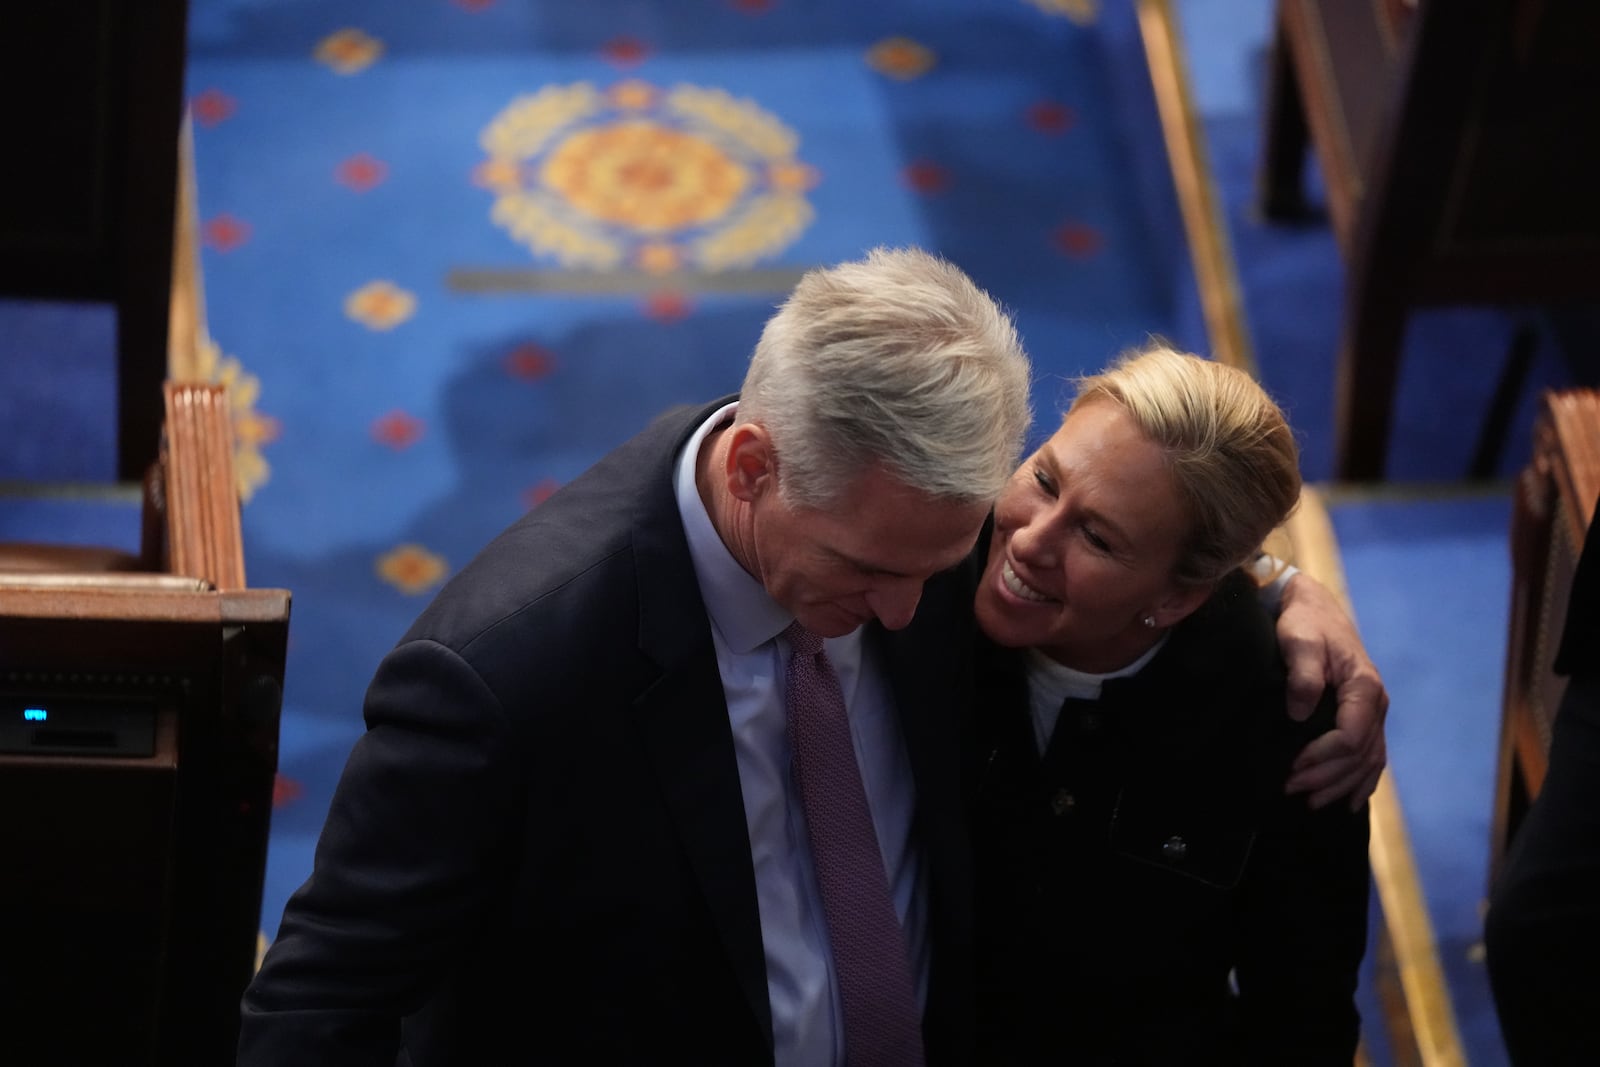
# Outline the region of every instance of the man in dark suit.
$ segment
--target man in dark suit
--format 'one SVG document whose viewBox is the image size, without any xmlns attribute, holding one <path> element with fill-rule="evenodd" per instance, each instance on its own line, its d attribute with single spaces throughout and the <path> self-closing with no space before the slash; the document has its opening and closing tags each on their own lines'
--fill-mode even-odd
<svg viewBox="0 0 1600 1067">
<path fill-rule="evenodd" d="M 313 874 L 288 903 L 278 937 L 243 1002 L 241 1064 L 467 1064 L 507 1062 L 793 1064 L 964 1063 L 970 1050 L 970 869 L 959 798 L 956 713 L 971 693 L 970 553 L 994 497 L 1016 464 L 1028 422 L 1029 368 L 1008 318 L 956 268 L 917 251 L 877 252 L 862 261 L 808 274 L 763 331 L 740 396 L 663 416 L 502 534 L 449 583 L 379 667 L 365 702 L 368 730 L 352 752 L 319 843 Z M 841 943 L 834 862 L 821 842 L 844 800 L 801 793 L 789 757 L 798 728 L 786 708 L 785 663 L 818 637 L 855 760 L 844 779 L 859 787 L 875 847 L 872 881 L 895 934 L 864 963 L 857 942 Z M 1376 682 L 1352 629 L 1317 589 L 1301 589 L 1284 613 L 1314 659 L 1356 665 L 1355 684 Z M 1381 685 L 1353 716 L 1354 742 L 1322 767 L 1351 789 L 1381 766 Z"/>
</svg>

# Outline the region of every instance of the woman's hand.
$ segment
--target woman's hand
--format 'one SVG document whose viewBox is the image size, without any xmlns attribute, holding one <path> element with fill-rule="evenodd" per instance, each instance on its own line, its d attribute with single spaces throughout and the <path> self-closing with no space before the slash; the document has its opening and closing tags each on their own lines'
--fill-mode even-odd
<svg viewBox="0 0 1600 1067">
<path fill-rule="evenodd" d="M 1328 685 L 1335 687 L 1337 699 L 1336 727 L 1307 745 L 1296 758 L 1286 788 L 1289 793 L 1305 793 L 1313 810 L 1345 797 L 1353 810 L 1360 807 L 1373 793 L 1387 760 L 1383 726 L 1390 699 L 1349 615 L 1326 587 L 1303 573 L 1295 573 L 1285 585 L 1276 630 L 1288 672 L 1288 710 L 1297 721 L 1309 717 Z"/>
</svg>

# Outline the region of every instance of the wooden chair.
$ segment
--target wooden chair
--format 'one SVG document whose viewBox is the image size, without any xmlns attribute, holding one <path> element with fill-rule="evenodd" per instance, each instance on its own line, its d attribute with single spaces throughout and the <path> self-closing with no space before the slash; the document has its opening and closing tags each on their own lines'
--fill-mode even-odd
<svg viewBox="0 0 1600 1067">
<path fill-rule="evenodd" d="M 246 587 L 226 393 L 221 387 L 167 384 L 161 458 L 146 481 L 144 546 L 138 556 L 109 550 L 0 544 L 0 812 L 0 909 L 8 928 L 0 974 L 0 1030 L 8 1062 L 153 1064 L 232 1062 L 240 997 L 254 970 L 274 777 L 290 597 L 287 591 Z"/>
<path fill-rule="evenodd" d="M 1600 34 L 1600 5 L 1589 0 L 1279 0 L 1261 185 L 1262 207 L 1270 218 L 1305 216 L 1301 169 L 1309 138 L 1317 153 L 1327 191 L 1328 212 L 1347 268 L 1336 390 L 1336 458 L 1341 478 L 1374 479 L 1383 474 L 1406 317 L 1414 306 L 1454 304 L 1547 304 L 1600 298 L 1600 197 L 1593 192 L 1600 161 L 1600 124 L 1591 105 L 1600 95 L 1600 67 L 1591 54 Z M 1484 374 L 1484 368 L 1461 367 L 1459 374 Z"/>
<path fill-rule="evenodd" d="M 1576 563 L 1600 497 L 1600 393 L 1588 389 L 1546 393 L 1535 429 L 1534 453 L 1518 484 L 1512 517 L 1511 544 L 1513 575 L 1502 720 L 1490 843 L 1490 885 L 1499 874 L 1506 849 L 1546 775 L 1553 722 L 1567 683 L 1550 669 L 1562 634 Z"/>
<path fill-rule="evenodd" d="M 117 478 L 135 482 L 155 458 L 160 429 L 161 383 L 165 380 L 188 0 L 142 0 L 137 4 L 106 2 L 5 4 L 0 16 L 0 116 L 4 116 L 8 165 L 0 183 L 0 295 L 25 299 L 113 304 L 117 319 Z"/>
</svg>

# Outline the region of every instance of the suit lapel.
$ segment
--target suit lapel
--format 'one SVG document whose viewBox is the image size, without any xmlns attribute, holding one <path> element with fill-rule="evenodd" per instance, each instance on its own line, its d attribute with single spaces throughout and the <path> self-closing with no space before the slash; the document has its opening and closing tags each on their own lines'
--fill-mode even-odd
<svg viewBox="0 0 1600 1067">
<path fill-rule="evenodd" d="M 705 656 L 666 672 L 636 703 L 642 730 L 656 767 L 665 798 L 687 856 L 705 896 L 709 912 L 745 997 L 770 1046 L 772 1026 L 764 953 L 743 802 L 721 683 L 710 648 Z"/>
<path fill-rule="evenodd" d="M 915 835 L 923 856 L 929 889 L 931 958 L 929 994 L 923 1029 L 931 1062 L 964 1062 L 971 1037 L 972 860 L 962 807 L 960 736 L 958 714 L 973 700 L 972 673 L 973 626 L 970 610 L 971 586 L 953 574 L 930 580 L 912 626 L 893 634 L 874 627 L 867 636 L 877 644 L 886 666 L 917 789 Z"/>
<path fill-rule="evenodd" d="M 633 537 L 639 587 L 639 649 L 661 670 L 657 679 L 635 701 L 638 722 L 673 821 L 741 990 L 770 1048 L 772 1044 L 771 1010 L 754 875 L 732 734 L 706 613 L 695 577 L 672 488 L 674 458 L 688 435 L 716 406 L 688 414 L 674 435 L 662 434 L 663 463 L 647 492 Z"/>
</svg>

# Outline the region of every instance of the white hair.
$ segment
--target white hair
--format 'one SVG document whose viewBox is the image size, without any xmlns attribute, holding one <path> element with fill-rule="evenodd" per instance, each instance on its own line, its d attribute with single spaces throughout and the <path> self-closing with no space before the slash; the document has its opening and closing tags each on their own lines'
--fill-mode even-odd
<svg viewBox="0 0 1600 1067">
<path fill-rule="evenodd" d="M 877 249 L 862 260 L 808 272 L 763 330 L 742 388 L 738 418 L 765 426 L 779 458 L 779 491 L 795 506 L 824 508 L 867 468 L 878 465 L 906 486 L 935 498 L 965 503 L 992 502 L 1016 467 L 1030 421 L 1030 367 L 1010 317 L 957 267 L 924 251 Z"/>
</svg>

